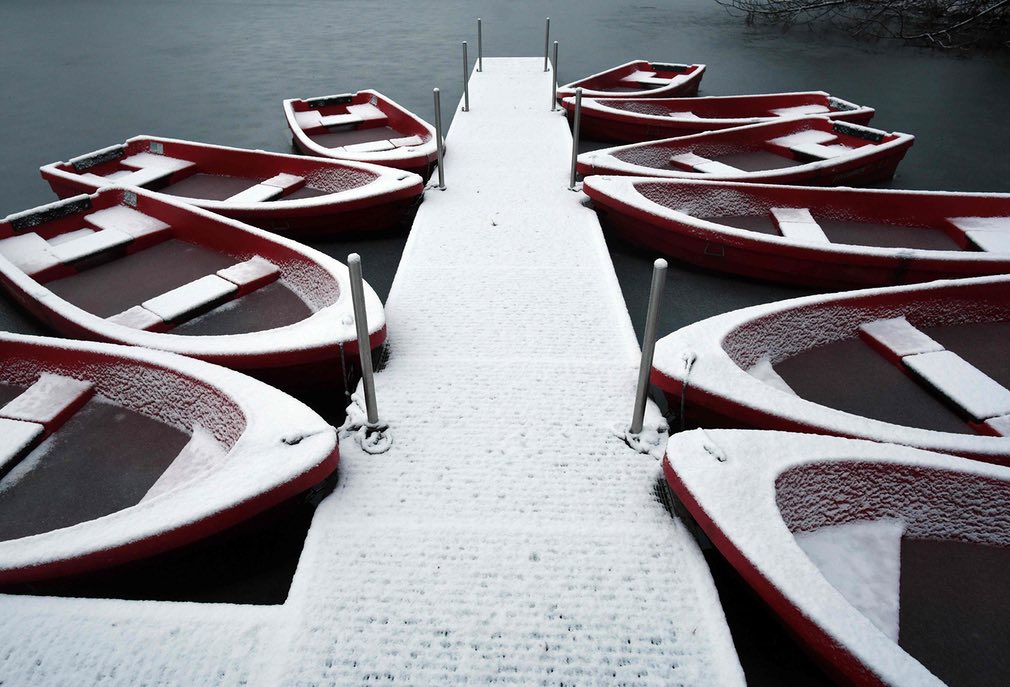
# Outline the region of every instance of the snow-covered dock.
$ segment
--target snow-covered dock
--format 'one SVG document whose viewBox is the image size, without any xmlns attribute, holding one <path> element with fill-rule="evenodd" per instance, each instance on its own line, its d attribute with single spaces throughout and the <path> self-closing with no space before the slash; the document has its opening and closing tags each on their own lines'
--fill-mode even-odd
<svg viewBox="0 0 1010 687">
<path fill-rule="evenodd" d="M 471 112 L 457 112 L 447 139 L 446 191 L 429 190 L 413 227 L 386 308 L 391 358 L 376 380 L 380 417 L 391 425 L 392 447 L 379 456 L 363 452 L 352 437 L 343 439 L 340 483 L 316 512 L 288 599 L 281 607 L 259 607 L 0 596 L 0 684 L 169 684 L 346 685 L 366 682 L 420 684 L 579 684 L 708 685 L 743 684 L 743 676 L 709 572 L 693 540 L 653 497 L 660 470 L 657 458 L 632 451 L 613 431 L 630 420 L 639 351 L 596 215 L 566 188 L 571 140 L 563 114 L 549 109 L 552 76 L 539 58 L 487 59 L 470 82 Z"/>
</svg>

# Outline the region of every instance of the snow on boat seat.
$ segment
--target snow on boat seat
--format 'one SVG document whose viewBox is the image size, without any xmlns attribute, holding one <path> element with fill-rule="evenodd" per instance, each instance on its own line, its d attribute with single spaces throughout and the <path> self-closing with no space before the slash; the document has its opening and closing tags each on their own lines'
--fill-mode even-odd
<svg viewBox="0 0 1010 687">
<path fill-rule="evenodd" d="M 205 475 L 221 465 L 227 454 L 227 449 L 214 438 L 212 434 L 199 425 L 194 425 L 191 439 L 147 492 L 141 500 L 143 502 L 187 484 Z"/>
<path fill-rule="evenodd" d="M 254 203 L 272 200 L 287 192 L 295 190 L 305 185 L 305 178 L 285 173 L 281 173 L 273 177 L 248 188 L 227 198 L 225 202 L 234 203 Z"/>
<path fill-rule="evenodd" d="M 35 278 L 50 269 L 60 266 L 61 262 L 52 251 L 52 246 L 44 239 L 36 233 L 32 232 L 0 240 L 0 254 L 29 276 Z"/>
<path fill-rule="evenodd" d="M 906 356 L 945 350 L 942 345 L 909 323 L 903 315 L 895 318 L 883 319 L 863 324 L 859 327 L 860 336 L 869 344 L 894 362 L 898 361 Z"/>
<path fill-rule="evenodd" d="M 142 303 L 143 307 L 152 312 L 166 322 L 183 320 L 212 307 L 234 294 L 239 289 L 235 284 L 215 274 L 203 277 L 183 285 Z"/>
<path fill-rule="evenodd" d="M 966 413 L 969 417 L 978 422 L 1010 414 L 1010 391 L 958 355 L 947 350 L 905 356 L 902 361 L 917 377 Z"/>
<path fill-rule="evenodd" d="M 959 230 L 974 244 L 983 251 L 990 252 L 1010 252 L 1010 217 L 954 217 L 947 220 Z"/>
<path fill-rule="evenodd" d="M 423 144 L 423 140 L 418 134 L 405 137 L 392 139 L 389 140 L 392 145 L 396 147 L 404 147 L 417 146 Z"/>
<path fill-rule="evenodd" d="M 343 149 L 350 152 L 378 152 L 395 149 L 396 147 L 391 141 L 387 140 L 374 141 L 366 142 L 344 146 Z"/>
<path fill-rule="evenodd" d="M 142 186 L 166 179 L 174 173 L 195 168 L 194 162 L 144 152 L 136 154 L 121 160 L 120 164 L 136 171 L 125 174 L 118 173 L 105 177 L 89 174 L 84 176 L 96 177 L 104 182 L 114 181 L 115 183 L 125 185 Z"/>
<path fill-rule="evenodd" d="M 240 297 L 279 279 L 280 271 L 277 266 L 265 259 L 258 256 L 219 270 L 214 274 L 197 279 L 105 319 L 109 322 L 146 331 L 167 329 L 169 324 L 184 321 L 213 307 L 228 299 Z"/>
<path fill-rule="evenodd" d="M 154 243 L 150 239 L 158 239 L 167 238 L 170 232 L 170 226 L 160 220 L 123 205 L 117 205 L 83 216 L 86 222 L 100 230 L 117 230 L 125 233 L 136 239 L 146 239 L 145 243 Z"/>
<path fill-rule="evenodd" d="M 675 166 L 688 171 L 693 171 L 711 174 L 728 174 L 737 175 L 743 173 L 740 169 L 723 163 L 705 158 L 692 153 L 684 153 L 676 155 L 670 157 L 670 163 Z"/>
<path fill-rule="evenodd" d="M 774 369 L 774 368 L 768 357 L 764 357 L 747 370 L 747 373 L 774 388 L 792 395 L 796 395 L 795 391 L 788 384 Z"/>
<path fill-rule="evenodd" d="M 217 271 L 216 275 L 235 285 L 238 289 L 237 295 L 243 295 L 268 284 L 278 279 L 280 275 L 280 270 L 276 265 L 260 257 L 256 256 L 246 261 Z"/>
<path fill-rule="evenodd" d="M 638 70 L 621 79 L 623 83 L 632 85 L 636 84 L 660 86 L 664 86 L 670 83 L 670 78 L 657 77 L 655 71 L 648 71 Z"/>
<path fill-rule="evenodd" d="M 823 230 L 813 217 L 807 208 L 781 208 L 771 207 L 770 211 L 782 235 L 787 238 L 807 243 L 830 243 Z"/>
<path fill-rule="evenodd" d="M 824 159 L 840 156 L 852 150 L 849 146 L 834 143 L 838 140 L 836 134 L 816 129 L 809 129 L 773 139 L 768 142 L 771 146 L 784 148 L 803 155 Z"/>
<path fill-rule="evenodd" d="M 0 417 L 11 420 L 17 420 L 41 424 L 50 433 L 61 425 L 91 397 L 94 386 L 89 382 L 50 373 L 42 373 L 35 383 L 0 409 Z"/>
<path fill-rule="evenodd" d="M 790 117 L 803 116 L 817 114 L 829 113 L 830 109 L 824 105 L 816 104 L 807 104 L 795 106 L 770 109 L 769 112 L 774 115 L 782 117 Z"/>
<path fill-rule="evenodd" d="M 984 425 L 989 431 L 998 436 L 1010 437 L 1010 414 L 988 419 L 984 424 Z"/>
<path fill-rule="evenodd" d="M 115 229 L 110 228 L 88 233 L 74 238 L 56 243 L 50 242 L 50 250 L 55 257 L 63 263 L 71 263 L 83 260 L 124 246 L 132 241 L 133 237 L 128 233 Z"/>
<path fill-rule="evenodd" d="M 348 112 L 361 118 L 362 121 L 377 123 L 385 123 L 388 118 L 377 106 L 369 103 L 350 105 L 347 108 Z"/>
<path fill-rule="evenodd" d="M 19 460 L 25 456 L 28 452 L 42 436 L 46 430 L 41 424 L 4 418 L 0 418 L 0 475 L 6 474 Z"/>
<path fill-rule="evenodd" d="M 673 119 L 694 120 L 698 120 L 702 118 L 690 111 L 671 111 L 673 112 L 668 112 L 666 116 Z"/>
</svg>

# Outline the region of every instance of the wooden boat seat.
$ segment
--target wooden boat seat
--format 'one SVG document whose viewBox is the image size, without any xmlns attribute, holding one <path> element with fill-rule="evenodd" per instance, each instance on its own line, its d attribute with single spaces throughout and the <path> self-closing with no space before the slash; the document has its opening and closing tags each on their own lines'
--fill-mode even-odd
<svg viewBox="0 0 1010 687">
<path fill-rule="evenodd" d="M 375 126 L 384 126 L 388 121 L 387 116 L 377 107 L 369 103 L 347 106 L 347 112 L 333 115 L 323 115 L 317 110 L 312 110 L 305 112 L 295 112 L 296 123 L 304 131 L 308 132 L 335 127 L 366 124 L 370 127 Z"/>
<path fill-rule="evenodd" d="M 129 234 L 114 228 L 88 232 L 72 239 L 59 242 L 53 241 L 48 242 L 50 252 L 62 263 L 69 264 L 93 257 L 102 253 L 120 248 L 131 242 L 134 238 Z"/>
<path fill-rule="evenodd" d="M 905 356 L 945 350 L 942 345 L 909 323 L 904 316 L 900 317 L 878 320 L 861 325 L 859 329 L 860 336 L 870 345 L 894 362 L 898 362 Z"/>
<path fill-rule="evenodd" d="M 677 111 L 675 112 L 668 112 L 666 116 L 673 119 L 694 120 L 698 120 L 703 118 L 690 111 Z"/>
<path fill-rule="evenodd" d="M 838 142 L 838 137 L 833 133 L 816 129 L 808 129 L 767 141 L 766 146 L 770 149 L 781 154 L 793 154 L 803 157 L 810 157 L 818 159 L 829 159 L 843 155 L 853 149 Z"/>
<path fill-rule="evenodd" d="M 946 220 L 965 235 L 967 239 L 981 250 L 988 252 L 1010 252 L 1010 217 L 954 217 Z"/>
<path fill-rule="evenodd" d="M 654 71 L 650 71 L 638 70 L 624 77 L 620 80 L 623 85 L 630 85 L 663 86 L 668 85 L 672 81 L 668 78 L 658 77 Z"/>
<path fill-rule="evenodd" d="M 227 198 L 225 202 L 238 204 L 264 202 L 275 199 L 286 193 L 293 191 L 305 186 L 305 178 L 296 175 L 281 173 L 269 179 L 265 180 Z"/>
<path fill-rule="evenodd" d="M 196 166 L 193 162 L 145 152 L 136 154 L 121 160 L 120 164 L 129 169 L 117 171 L 105 176 L 101 176 L 91 173 L 82 176 L 104 184 L 113 183 L 121 185 L 143 186 L 168 179 L 172 175 L 182 171 L 195 170 Z"/>
<path fill-rule="evenodd" d="M 343 146 L 343 149 L 350 152 L 378 152 L 395 149 L 397 147 L 389 140 L 379 140 L 354 144 Z"/>
<path fill-rule="evenodd" d="M 699 156 L 693 153 L 684 153 L 672 156 L 671 155 L 670 162 L 675 167 L 688 171 L 692 171 L 713 174 L 721 174 L 738 175 L 742 173 L 740 169 L 723 163 Z"/>
<path fill-rule="evenodd" d="M 424 143 L 423 139 L 418 134 L 404 137 L 391 139 L 388 139 L 392 145 L 396 147 L 405 147 L 418 146 Z"/>
<path fill-rule="evenodd" d="M 0 409 L 0 418 L 36 423 L 43 426 L 48 434 L 53 432 L 80 408 L 93 395 L 93 384 L 89 382 L 49 373 L 42 373 L 35 383 Z"/>
<path fill-rule="evenodd" d="M 780 232 L 784 237 L 808 243 L 831 243 L 821 227 L 806 208 L 773 208 L 769 210 L 776 223 Z"/>
<path fill-rule="evenodd" d="M 162 331 L 204 312 L 227 300 L 245 295 L 279 279 L 280 271 L 278 267 L 264 258 L 257 256 L 246 261 L 218 270 L 215 274 L 202 277 L 155 297 L 106 319 L 110 322 L 135 329 L 150 331 Z"/>
<path fill-rule="evenodd" d="M 0 418 L 0 475 L 4 475 L 26 455 L 34 447 L 44 434 L 45 430 L 42 424 L 4 418 Z"/>
<path fill-rule="evenodd" d="M 902 357 L 902 362 L 916 376 L 942 396 L 959 408 L 975 421 L 980 422 L 1010 413 L 1010 391 L 952 351 L 944 350 Z"/>
<path fill-rule="evenodd" d="M 865 323 L 859 327 L 859 335 L 872 347 L 893 362 L 900 363 L 917 379 L 977 423 L 984 424 L 989 420 L 1010 415 L 1010 390 L 955 353 L 950 351 L 911 324 L 904 316 Z M 991 431 L 1010 429 L 1010 422 L 998 419 Z"/>
<path fill-rule="evenodd" d="M 99 230 L 116 230 L 127 234 L 135 240 L 143 243 L 145 247 L 168 238 L 171 234 L 171 226 L 160 220 L 123 205 L 116 205 L 84 216 L 84 220 L 89 224 Z"/>
<path fill-rule="evenodd" d="M 30 232 L 0 240 L 0 254 L 29 276 L 38 279 L 44 277 L 46 273 L 61 266 L 61 262 L 52 251 L 49 243 L 36 233 Z"/>
<path fill-rule="evenodd" d="M 831 111 L 828 107 L 818 104 L 808 104 L 788 107 L 770 109 L 769 113 L 776 116 L 785 117 L 792 117 L 828 113 Z"/>
</svg>

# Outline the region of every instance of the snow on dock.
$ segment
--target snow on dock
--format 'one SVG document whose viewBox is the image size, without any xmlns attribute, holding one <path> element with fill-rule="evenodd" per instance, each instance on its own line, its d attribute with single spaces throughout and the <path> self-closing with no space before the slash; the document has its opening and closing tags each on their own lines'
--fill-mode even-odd
<svg viewBox="0 0 1010 687">
<path fill-rule="evenodd" d="M 562 111 L 550 112 L 551 77 L 540 58 L 484 59 L 484 71 L 472 75 L 470 113 L 457 112 L 447 139 L 446 191 L 429 190 L 417 216 L 386 306 L 391 360 L 376 379 L 380 418 L 390 424 L 391 446 L 385 454 L 363 452 L 351 433 L 342 441 L 340 484 L 316 511 L 286 604 L 275 608 L 0 596 L 0 682 L 15 684 L 386 684 L 574 684 L 709 685 L 743 684 L 743 677 L 710 574 L 691 536 L 663 510 L 652 491 L 661 473 L 655 457 L 634 452 L 613 431 L 630 422 L 639 351 L 598 221 L 581 194 L 567 191 L 571 139 Z"/>
</svg>

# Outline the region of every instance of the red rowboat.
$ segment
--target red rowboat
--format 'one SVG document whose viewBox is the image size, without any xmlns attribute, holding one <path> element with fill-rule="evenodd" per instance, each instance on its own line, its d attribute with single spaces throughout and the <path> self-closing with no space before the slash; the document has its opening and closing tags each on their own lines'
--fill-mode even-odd
<svg viewBox="0 0 1010 687">
<path fill-rule="evenodd" d="M 913 142 L 914 136 L 901 133 L 891 133 L 822 117 L 805 117 L 756 124 L 694 135 L 615 147 L 584 153 L 578 156 L 578 172 L 584 176 L 602 174 L 777 183 L 797 183 L 815 185 L 848 185 L 865 184 L 889 179 Z"/>
<path fill-rule="evenodd" d="M 1010 367 L 1007 363 L 1006 342 L 1010 333 L 1010 276 L 1002 275 L 805 297 L 733 311 L 690 325 L 661 339 L 657 345 L 651 378 L 685 419 L 703 426 L 728 426 L 819 433 L 905 445 L 1010 465 Z"/>
<path fill-rule="evenodd" d="M 663 467 L 667 484 L 714 545 L 838 684 L 901 687 L 953 684 L 1002 684 L 1006 678 L 1006 596 L 1001 589 L 1010 534 L 1005 505 L 1010 497 L 1010 469 L 890 444 L 778 432 L 697 430 L 671 437 Z"/>
<path fill-rule="evenodd" d="M 833 289 L 889 285 L 1010 272 L 1010 195 L 806 187 L 613 176 L 589 176 L 582 186 L 608 227 L 632 243 L 699 266 L 768 280 Z"/>
<path fill-rule="evenodd" d="M 197 206 L 274 232 L 318 236 L 380 231 L 396 227 L 409 209 L 416 205 L 423 191 L 423 179 L 411 173 L 358 162 L 328 160 L 234 148 L 171 139 L 140 136 L 121 144 L 40 168 L 41 175 L 61 198 L 92 192 L 106 185 L 134 186 L 181 198 Z"/>
<path fill-rule="evenodd" d="M 305 99 L 286 99 L 283 103 L 287 123 L 292 133 L 294 145 L 303 153 L 315 156 L 372 163 L 410 171 L 427 179 L 437 163 L 434 128 L 419 117 L 378 92 L 371 90 L 364 90 L 351 94 L 334 95 Z"/>
<path fill-rule="evenodd" d="M 866 125 L 873 116 L 875 111 L 818 91 L 808 92 L 685 98 L 582 98 L 580 133 L 590 140 L 630 143 L 682 136 L 792 117 L 820 115 L 833 119 Z M 561 101 L 571 121 L 573 117 L 575 101 L 571 96 Z"/>
<path fill-rule="evenodd" d="M 583 97 L 645 97 L 658 98 L 680 96 L 691 96 L 696 94 L 706 66 L 702 64 L 681 64 L 655 63 L 642 60 L 636 60 L 559 87 L 556 94 L 559 101 L 567 97 L 574 97 L 576 88 L 583 88 Z"/>
<path fill-rule="evenodd" d="M 139 190 L 108 187 L 91 196 L 80 196 L 12 215 L 0 222 L 0 283 L 25 309 L 65 336 L 148 347 L 183 354 L 238 369 L 292 390 L 343 382 L 342 365 L 356 360 L 357 350 L 348 271 L 343 264 L 309 247 L 164 196 Z M 378 347 L 385 339 L 384 315 L 378 297 L 365 285 L 371 347 Z"/>
<path fill-rule="evenodd" d="M 335 469 L 338 459 L 336 432 L 322 418 L 291 397 L 249 377 L 204 362 L 149 349 L 1 333 L 0 340 L 0 482 L 0 583 L 13 584 L 65 576 L 117 565 L 175 548 L 232 526 L 317 484 Z"/>
</svg>

